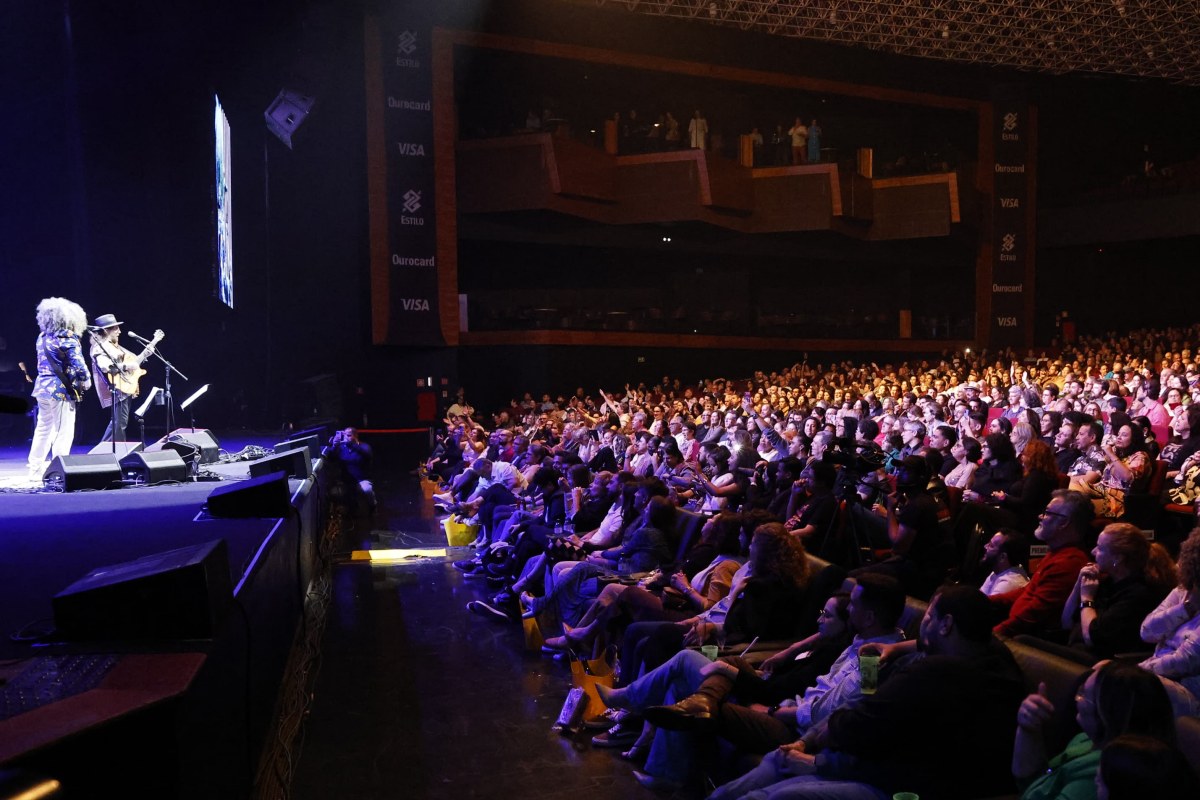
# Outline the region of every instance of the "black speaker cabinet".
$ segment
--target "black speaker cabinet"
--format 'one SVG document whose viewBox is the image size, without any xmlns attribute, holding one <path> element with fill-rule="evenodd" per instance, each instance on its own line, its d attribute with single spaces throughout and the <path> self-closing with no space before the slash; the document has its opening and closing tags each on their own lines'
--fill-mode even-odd
<svg viewBox="0 0 1200 800">
<path fill-rule="evenodd" d="M 108 489 L 113 483 L 121 480 L 121 469 L 117 458 L 110 453 L 61 456 L 55 457 L 42 477 L 46 486 L 59 487 L 66 492 L 88 489 L 99 490 Z"/>
<path fill-rule="evenodd" d="M 277 452 L 273 455 L 249 463 L 249 472 L 252 477 L 257 477 L 283 470 L 288 476 L 304 480 L 310 477 L 312 473 L 312 465 L 307 448 L 299 448 L 281 452 Z"/>
<path fill-rule="evenodd" d="M 319 457 L 323 446 L 323 441 L 314 435 L 295 438 L 275 444 L 273 450 L 277 453 L 281 453 L 288 450 L 304 448 L 308 451 L 308 458 L 313 459 Z"/>
<path fill-rule="evenodd" d="M 95 569 L 56 595 L 52 602 L 58 635 L 70 640 L 105 640 L 198 639 L 211 638 L 233 599 L 227 549 L 224 540 L 216 540 Z"/>
<path fill-rule="evenodd" d="M 175 450 L 164 450 L 156 452 L 134 452 L 121 459 L 120 464 L 124 476 L 146 484 L 155 484 L 170 481 L 182 482 L 189 478 L 189 466 Z"/>
<path fill-rule="evenodd" d="M 212 432 L 206 429 L 179 428 L 146 448 L 146 452 L 160 452 L 164 450 L 172 450 L 178 453 L 184 461 L 190 464 L 198 455 L 202 464 L 215 463 L 219 458 L 219 442 Z"/>
<path fill-rule="evenodd" d="M 122 459 L 129 454 L 143 450 L 144 446 L 141 442 L 133 441 L 120 441 L 116 442 L 103 442 L 99 443 L 92 448 L 88 453 L 94 455 L 115 454 L 118 459 Z"/>
<path fill-rule="evenodd" d="M 287 517 L 291 509 L 291 500 L 287 474 L 281 470 L 272 474 L 219 486 L 208 496 L 207 503 L 208 512 L 215 517 L 237 518 L 254 517 Z"/>
</svg>

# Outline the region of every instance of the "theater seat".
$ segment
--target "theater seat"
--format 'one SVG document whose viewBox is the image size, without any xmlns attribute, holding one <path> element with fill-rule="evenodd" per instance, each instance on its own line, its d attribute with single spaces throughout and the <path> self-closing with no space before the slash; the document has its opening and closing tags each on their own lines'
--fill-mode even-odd
<svg viewBox="0 0 1200 800">
<path fill-rule="evenodd" d="M 676 562 L 682 562 L 690 549 L 699 541 L 700 533 L 707 518 L 703 515 L 683 509 L 678 509 L 676 517 L 675 530 L 679 543 L 675 558 Z"/>
</svg>

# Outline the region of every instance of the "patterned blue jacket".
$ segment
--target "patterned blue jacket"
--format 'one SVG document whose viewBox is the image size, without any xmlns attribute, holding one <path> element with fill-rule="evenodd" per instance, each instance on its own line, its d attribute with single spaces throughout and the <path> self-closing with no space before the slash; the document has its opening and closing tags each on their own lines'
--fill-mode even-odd
<svg viewBox="0 0 1200 800">
<path fill-rule="evenodd" d="M 91 385 L 90 371 L 82 352 L 82 347 L 78 336 L 66 330 L 61 330 L 51 334 L 40 334 L 37 341 L 37 373 L 32 396 L 39 399 L 74 400 L 73 395 L 64 384 L 63 376 L 78 393 L 86 392 Z"/>
</svg>

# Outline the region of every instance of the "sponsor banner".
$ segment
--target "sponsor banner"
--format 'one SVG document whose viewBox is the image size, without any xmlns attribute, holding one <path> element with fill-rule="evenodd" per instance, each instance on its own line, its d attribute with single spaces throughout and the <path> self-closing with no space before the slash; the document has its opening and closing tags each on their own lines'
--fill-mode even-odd
<svg viewBox="0 0 1200 800">
<path fill-rule="evenodd" d="M 401 4 L 380 20 L 382 81 L 383 97 L 374 100 L 382 103 L 386 166 L 389 279 L 387 285 L 388 343 L 396 345 L 443 345 L 438 299 L 439 281 L 436 253 L 437 240 L 435 211 L 431 55 L 433 21 L 431 8 L 424 4 Z"/>
<path fill-rule="evenodd" d="M 1026 218 L 1027 206 L 1030 201 L 1029 187 L 1034 165 L 1029 162 L 1029 122 L 1028 103 L 1022 86 L 998 86 L 993 89 L 995 159 L 992 213 L 993 251 L 991 298 L 990 342 L 993 347 L 1021 346 L 1032 322 L 1025 314 L 1025 279 L 1028 248 Z"/>
</svg>

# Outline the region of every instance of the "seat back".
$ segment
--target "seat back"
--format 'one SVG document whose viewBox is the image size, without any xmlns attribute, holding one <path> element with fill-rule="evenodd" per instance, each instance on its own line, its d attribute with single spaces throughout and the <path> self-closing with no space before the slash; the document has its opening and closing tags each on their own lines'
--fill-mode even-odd
<svg viewBox="0 0 1200 800">
<path fill-rule="evenodd" d="M 675 557 L 676 562 L 682 562 L 691 548 L 699 541 L 700 533 L 707 518 L 703 515 L 683 509 L 677 509 L 675 532 L 679 543 Z"/>
</svg>

